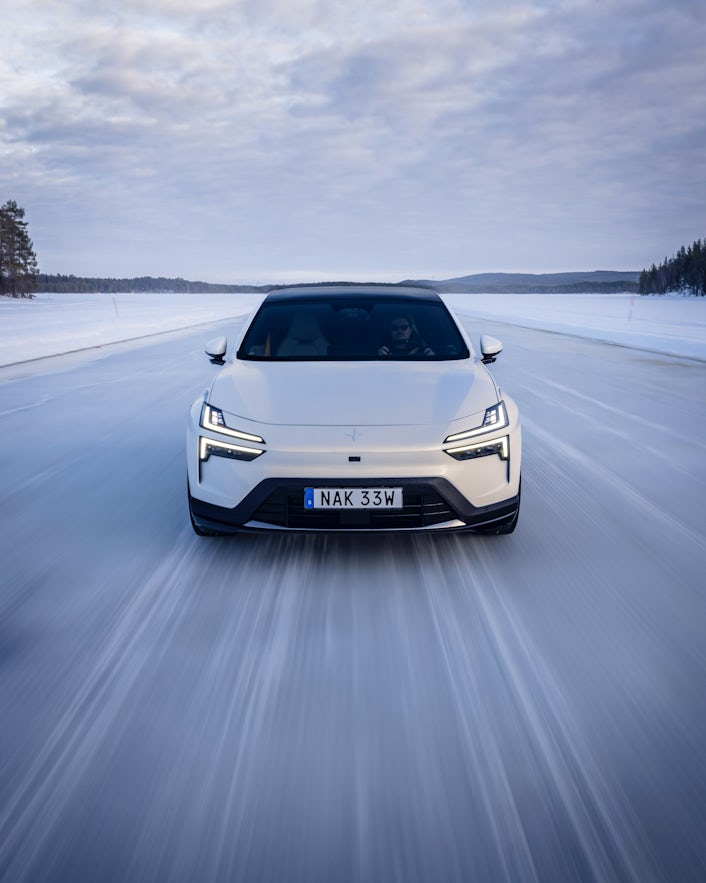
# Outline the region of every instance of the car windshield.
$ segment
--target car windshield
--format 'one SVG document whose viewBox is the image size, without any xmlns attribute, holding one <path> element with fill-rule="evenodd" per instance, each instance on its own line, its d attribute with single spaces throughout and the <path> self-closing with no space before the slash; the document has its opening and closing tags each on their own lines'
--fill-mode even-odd
<svg viewBox="0 0 706 883">
<path fill-rule="evenodd" d="M 255 316 L 244 338 L 237 355 L 239 359 L 262 360 L 418 360 L 425 361 L 469 358 L 469 351 L 452 317 L 441 300 L 394 298 L 309 297 L 304 299 L 265 301 Z"/>
</svg>

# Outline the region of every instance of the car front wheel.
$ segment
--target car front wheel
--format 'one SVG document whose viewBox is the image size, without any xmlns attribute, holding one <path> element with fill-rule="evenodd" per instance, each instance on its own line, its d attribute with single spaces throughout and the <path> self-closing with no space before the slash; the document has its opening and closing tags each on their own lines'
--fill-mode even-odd
<svg viewBox="0 0 706 883">
<path fill-rule="evenodd" d="M 190 493 L 190 487 L 187 482 L 188 507 L 191 525 L 195 534 L 201 537 L 215 537 L 224 536 L 221 532 L 214 530 L 205 528 L 198 524 L 194 517 L 192 505 L 192 497 Z"/>
<path fill-rule="evenodd" d="M 477 528 L 475 532 L 479 534 L 490 535 L 504 535 L 513 533 L 517 525 L 519 516 L 521 493 L 521 478 L 518 487 L 518 492 L 517 505 L 514 511 L 505 522 L 498 525 Z"/>
</svg>

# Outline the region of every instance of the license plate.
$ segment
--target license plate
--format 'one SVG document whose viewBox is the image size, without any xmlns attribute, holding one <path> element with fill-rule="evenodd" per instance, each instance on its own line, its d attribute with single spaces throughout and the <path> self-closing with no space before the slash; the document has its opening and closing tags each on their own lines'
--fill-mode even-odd
<svg viewBox="0 0 706 883">
<path fill-rule="evenodd" d="M 305 509 L 399 509 L 403 507 L 402 488 L 305 488 L 304 501 Z"/>
</svg>

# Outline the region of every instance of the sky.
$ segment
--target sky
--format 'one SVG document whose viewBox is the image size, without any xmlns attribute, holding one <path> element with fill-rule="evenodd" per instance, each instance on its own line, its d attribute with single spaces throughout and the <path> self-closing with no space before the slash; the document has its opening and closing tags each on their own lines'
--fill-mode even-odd
<svg viewBox="0 0 706 883">
<path fill-rule="evenodd" d="M 262 283 L 345 279 L 391 281 L 411 278 L 444 279 L 479 272 L 546 272 L 641 269 L 706 235 L 706 21 L 702 0 L 396 0 L 149 0 L 24 0 L 4 8 L 0 82 L 0 204 L 12 198 L 25 208 L 41 272 L 96 276 L 177 276 L 198 281 Z"/>
</svg>

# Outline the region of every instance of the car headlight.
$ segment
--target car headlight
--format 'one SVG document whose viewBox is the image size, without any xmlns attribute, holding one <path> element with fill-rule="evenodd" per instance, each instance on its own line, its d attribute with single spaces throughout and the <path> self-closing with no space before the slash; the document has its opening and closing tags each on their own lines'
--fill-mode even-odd
<svg viewBox="0 0 706 883">
<path fill-rule="evenodd" d="M 444 449 L 446 453 L 458 460 L 464 460 L 497 455 L 503 460 L 509 460 L 509 437 L 505 436 L 501 438 L 486 442 L 477 442 L 473 444 L 467 444 Z"/>
<path fill-rule="evenodd" d="M 207 461 L 211 455 L 231 459 L 250 461 L 255 459 L 266 452 L 261 449 L 256 449 L 247 447 L 218 441 L 201 436 L 199 440 L 199 460 L 203 462 Z"/>
<path fill-rule="evenodd" d="M 253 460 L 266 452 L 262 449 L 254 448 L 247 445 L 217 440 L 201 436 L 199 440 L 199 461 L 207 461 L 210 456 L 249 461 Z M 262 437 L 228 427 L 222 411 L 204 402 L 201 412 L 200 426 L 213 432 L 241 441 L 262 444 L 266 443 Z"/>
<path fill-rule="evenodd" d="M 244 440 L 264 444 L 264 439 L 256 435 L 236 430 L 227 426 L 223 413 L 221 410 L 212 406 L 206 402 L 204 402 L 201 413 L 200 424 L 202 428 L 208 429 L 214 432 Z"/>
<path fill-rule="evenodd" d="M 456 433 L 449 436 L 444 440 L 444 444 L 456 443 L 476 436 L 504 428 L 509 425 L 509 421 L 506 406 L 502 400 L 499 403 L 486 409 L 483 421 L 481 425 L 475 428 L 460 433 Z"/>
</svg>

